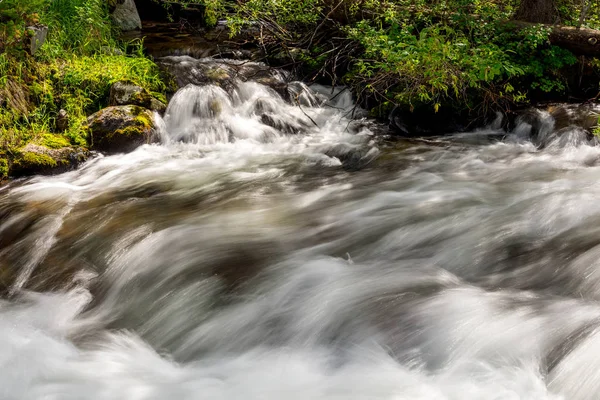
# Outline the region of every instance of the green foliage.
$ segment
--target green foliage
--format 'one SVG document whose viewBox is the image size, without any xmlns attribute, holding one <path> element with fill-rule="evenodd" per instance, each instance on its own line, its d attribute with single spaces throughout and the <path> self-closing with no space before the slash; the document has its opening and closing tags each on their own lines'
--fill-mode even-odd
<svg viewBox="0 0 600 400">
<path fill-rule="evenodd" d="M 174 4 L 177 4 L 184 8 L 195 5 L 202 7 L 204 15 L 204 21 L 208 26 L 212 26 L 216 25 L 219 19 L 225 17 L 229 8 L 234 5 L 233 1 L 223 0 L 172 0 L 168 2 L 157 0 L 153 1 L 160 4 L 170 13 Z"/>
<path fill-rule="evenodd" d="M 44 47 L 46 57 L 54 57 L 72 53 L 83 54 L 91 54 L 100 50 L 105 46 L 113 47 L 117 45 L 112 38 L 110 21 L 108 15 L 107 6 L 104 0 L 53 0 L 45 16 L 49 27 L 49 36 L 48 45 Z M 58 26 L 64 29 L 51 29 Z"/>
<path fill-rule="evenodd" d="M 497 106 L 526 100 L 528 91 L 539 91 L 550 93 L 560 93 L 566 90 L 565 79 L 560 73 L 561 69 L 576 62 L 576 58 L 568 51 L 549 45 L 548 39 L 549 29 L 540 26 L 519 30 L 505 24 L 505 20 L 509 18 L 513 8 L 503 8 L 492 2 L 468 2 L 457 0 L 437 2 L 427 13 L 406 15 L 398 13 L 396 8 L 386 14 L 386 22 L 374 27 L 371 21 L 363 20 L 346 29 L 347 34 L 362 45 L 365 53 L 356 61 L 354 70 L 347 77 L 349 82 L 360 85 L 367 84 L 370 90 L 390 104 L 431 104 L 436 110 L 444 104 L 461 105 L 466 108 Z"/>
<path fill-rule="evenodd" d="M 467 109 L 480 108 L 483 112 L 491 107 L 504 108 L 511 104 L 527 101 L 532 94 L 545 93 L 558 96 L 567 90 L 564 68 L 577 62 L 576 58 L 569 52 L 549 44 L 549 30 L 541 26 L 519 29 L 507 23 L 518 7 L 519 0 L 343 0 L 339 1 L 323 0 L 248 0 L 238 4 L 236 16 L 229 18 L 235 32 L 243 25 L 259 26 L 269 31 L 288 47 L 308 47 L 309 54 L 301 57 L 305 65 L 323 72 L 328 64 L 335 68 L 341 58 L 350 67 L 344 78 L 364 98 L 374 99 L 376 104 L 385 104 L 377 109 L 382 112 L 395 105 L 432 107 L 436 110 L 445 106 Z M 570 21 L 575 22 L 579 14 L 573 0 L 557 0 L 564 14 L 570 13 Z M 359 49 L 344 43 L 340 45 L 331 40 L 332 36 L 344 37 L 360 45 Z M 353 51 L 342 55 L 347 48 Z"/>
<path fill-rule="evenodd" d="M 598 116 L 597 123 L 595 127 L 593 128 L 592 132 L 596 137 L 600 138 L 600 116 Z"/>
<path fill-rule="evenodd" d="M 17 54 L 24 50 L 24 39 L 27 34 L 26 26 L 40 23 L 49 26 L 48 39 L 41 50 L 42 56 L 48 58 L 63 56 L 69 54 L 90 54 L 98 50 L 103 46 L 115 46 L 116 42 L 112 38 L 111 25 L 108 17 L 107 6 L 103 0 L 5 0 L 0 3 L 0 36 L 0 46 L 10 53 Z"/>
<path fill-rule="evenodd" d="M 295 28 L 302 27 L 306 28 L 319 22 L 321 17 L 321 13 L 325 6 L 321 0 L 247 0 L 249 1 L 239 3 L 236 12 L 236 16 L 230 16 L 229 21 L 234 32 L 239 32 L 243 26 L 254 23 L 256 21 L 265 21 L 278 26 L 295 27 Z M 290 30 L 286 33 L 293 33 L 295 30 Z"/>
<path fill-rule="evenodd" d="M 130 81 L 154 92 L 163 92 L 165 87 L 157 67 L 153 62 L 145 58 L 120 55 L 105 55 L 100 54 L 92 56 L 80 56 L 65 60 L 59 60 L 49 63 L 41 63 L 30 60 L 34 75 L 27 77 L 32 80 L 26 87 L 29 93 L 29 101 L 33 108 L 25 115 L 19 115 L 9 111 L 0 114 L 0 122 L 3 117 L 6 122 L 0 126 L 0 136 L 19 138 L 23 140 L 4 140 L 4 146 L 16 147 L 54 130 L 54 121 L 60 109 L 66 110 L 69 116 L 69 126 L 63 135 L 72 145 L 86 145 L 85 132 L 82 128 L 88 115 L 108 105 L 108 98 L 111 85 L 118 81 Z"/>
</svg>

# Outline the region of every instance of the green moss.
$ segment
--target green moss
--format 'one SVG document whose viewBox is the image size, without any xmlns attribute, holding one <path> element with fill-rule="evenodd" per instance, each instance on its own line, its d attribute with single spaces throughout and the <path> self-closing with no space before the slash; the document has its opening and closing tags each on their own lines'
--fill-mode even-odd
<svg viewBox="0 0 600 400">
<path fill-rule="evenodd" d="M 0 179 L 5 178 L 8 176 L 9 170 L 8 164 L 8 160 L 4 158 L 0 158 Z"/>
<path fill-rule="evenodd" d="M 132 115 L 137 116 L 139 116 L 145 113 L 146 110 L 142 107 L 134 105 L 132 106 L 131 107 Z"/>
<path fill-rule="evenodd" d="M 52 158 L 49 155 L 31 152 L 23 152 L 20 157 L 16 159 L 14 163 L 16 167 L 24 169 L 37 169 L 52 168 L 58 165 L 57 161 Z"/>
<path fill-rule="evenodd" d="M 109 136 L 112 138 L 115 136 L 140 136 L 144 134 L 144 128 L 139 126 L 129 126 L 115 131 Z"/>
<path fill-rule="evenodd" d="M 168 102 L 165 94 L 163 93 L 155 92 L 151 92 L 151 96 L 158 100 L 159 101 L 165 104 Z M 177 86 L 174 90 L 173 88 L 173 92 L 177 91 Z"/>
<path fill-rule="evenodd" d="M 144 112 L 143 114 L 139 114 L 134 120 L 135 125 L 140 126 L 143 130 L 151 129 L 153 125 L 153 123 Z"/>
<path fill-rule="evenodd" d="M 69 146 L 70 142 L 63 136 L 45 133 L 43 134 L 39 143 L 41 145 L 51 149 L 56 149 Z"/>
</svg>

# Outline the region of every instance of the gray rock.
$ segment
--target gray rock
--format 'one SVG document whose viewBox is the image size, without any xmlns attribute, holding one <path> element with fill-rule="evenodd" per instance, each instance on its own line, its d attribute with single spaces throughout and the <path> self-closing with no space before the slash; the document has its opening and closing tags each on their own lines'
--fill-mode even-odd
<svg viewBox="0 0 600 400">
<path fill-rule="evenodd" d="M 100 49 L 103 54 L 112 55 L 124 55 L 124 52 L 121 50 L 117 48 L 109 46 L 102 46 Z"/>
<path fill-rule="evenodd" d="M 113 106 L 128 105 L 135 105 L 162 113 L 166 110 L 166 105 L 153 97 L 143 88 L 127 81 L 120 81 L 113 84 L 110 91 L 109 100 L 109 105 Z"/>
<path fill-rule="evenodd" d="M 47 35 L 48 31 L 48 27 L 43 25 L 37 25 L 35 26 L 31 26 L 27 27 L 27 31 L 30 32 L 29 54 L 34 55 L 45 42 Z"/>
<path fill-rule="evenodd" d="M 130 82 L 124 81 L 120 81 L 115 83 L 111 86 L 109 98 L 109 105 L 113 106 L 122 105 L 129 105 L 131 104 L 140 105 L 147 93 L 143 88 L 134 84 Z"/>
<path fill-rule="evenodd" d="M 269 59 L 274 62 L 275 65 L 285 65 L 297 63 L 301 62 L 305 57 L 310 57 L 310 51 L 304 49 L 291 47 L 289 48 L 283 49 L 270 56 Z"/>
<path fill-rule="evenodd" d="M 118 2 L 111 16 L 113 22 L 120 30 L 124 32 L 138 30 L 142 28 L 141 20 L 135 4 L 133 0 L 126 0 L 121 4 Z"/>
<path fill-rule="evenodd" d="M 150 103 L 147 108 L 148 108 L 153 111 L 155 111 L 163 115 L 167 108 L 167 105 L 155 98 L 151 97 L 150 99 Z"/>
<path fill-rule="evenodd" d="M 56 121 L 56 128 L 58 132 L 63 132 L 68 128 L 69 122 L 69 117 L 67 112 L 63 109 L 61 109 L 58 113 Z"/>
<path fill-rule="evenodd" d="M 103 109 L 87 118 L 89 133 L 88 139 L 90 148 L 104 152 L 111 153 L 128 152 L 133 150 L 141 145 L 158 142 L 159 140 L 152 112 L 145 108 L 133 105 L 127 105 L 123 106 L 114 106 Z"/>
</svg>

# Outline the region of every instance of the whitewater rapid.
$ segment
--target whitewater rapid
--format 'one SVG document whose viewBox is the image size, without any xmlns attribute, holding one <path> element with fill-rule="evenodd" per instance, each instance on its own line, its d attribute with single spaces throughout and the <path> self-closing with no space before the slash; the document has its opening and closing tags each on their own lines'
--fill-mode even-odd
<svg viewBox="0 0 600 400">
<path fill-rule="evenodd" d="M 422 140 L 392 140 L 353 103 L 349 91 L 296 82 L 286 86 L 287 94 L 251 80 L 228 87 L 186 84 L 172 99 L 164 118 L 157 117 L 162 143 L 140 147 L 132 153 L 95 157 L 77 170 L 55 176 L 16 181 L 0 189 L 0 400 L 311 399 L 595 399 L 600 391 L 600 257 L 600 147 L 577 126 L 557 133 L 551 116 L 540 111 L 541 127 L 533 133 L 531 124 L 521 121 L 508 133 L 496 125 L 472 132 Z"/>
</svg>

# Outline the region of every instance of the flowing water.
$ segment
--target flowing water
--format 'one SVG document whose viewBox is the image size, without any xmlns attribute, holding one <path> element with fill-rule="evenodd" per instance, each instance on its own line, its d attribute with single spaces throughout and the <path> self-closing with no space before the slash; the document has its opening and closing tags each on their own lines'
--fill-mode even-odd
<svg viewBox="0 0 600 400">
<path fill-rule="evenodd" d="M 290 83 L 287 102 L 274 90 L 257 82 L 238 82 L 226 91 L 214 85 L 184 87 L 173 97 L 161 126 L 162 144 L 139 147 L 134 153 L 96 157 L 75 171 L 52 177 L 36 177 L 0 188 L 0 399 L 92 400 L 201 399 L 595 399 L 600 391 L 600 234 L 600 149 L 577 127 L 555 131 L 553 117 L 540 112 L 537 130 L 523 120 L 510 134 L 494 126 L 474 132 L 424 140 L 386 140 L 379 125 L 364 119 L 345 90 Z"/>
</svg>

